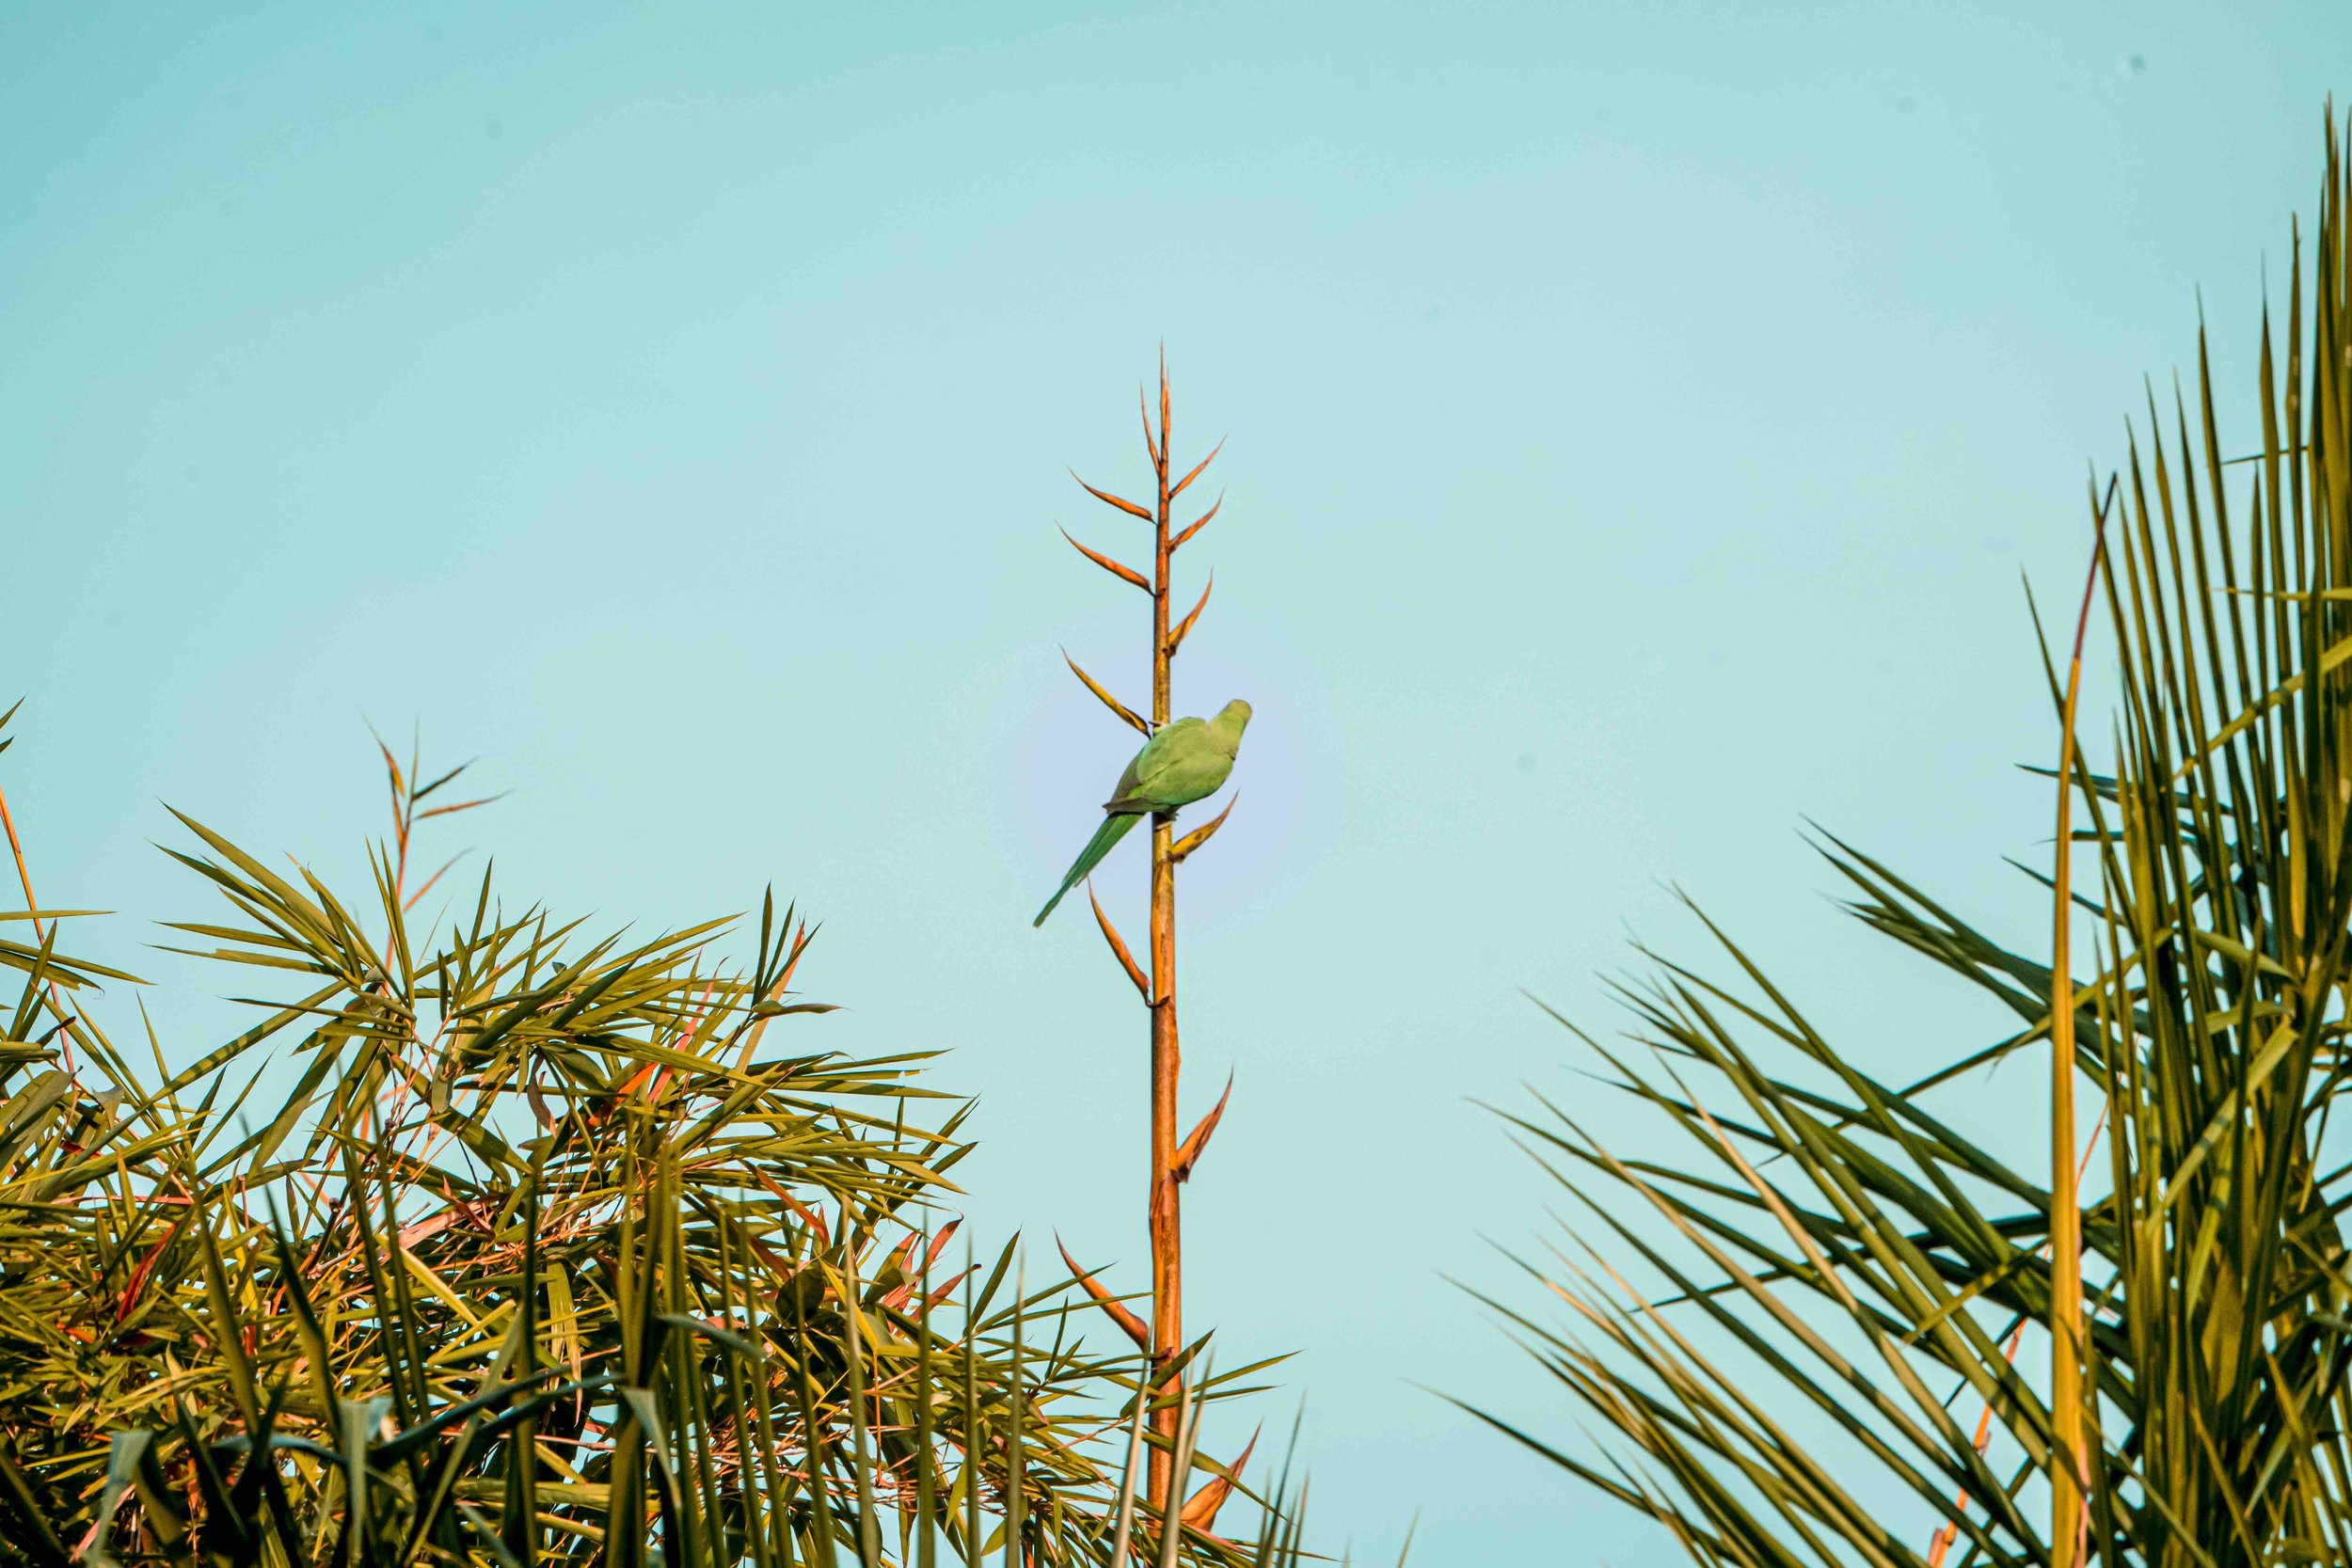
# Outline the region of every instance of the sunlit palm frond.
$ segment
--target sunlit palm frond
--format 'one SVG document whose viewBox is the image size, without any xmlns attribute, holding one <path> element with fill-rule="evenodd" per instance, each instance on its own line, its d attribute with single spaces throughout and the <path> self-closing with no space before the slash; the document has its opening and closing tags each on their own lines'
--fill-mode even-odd
<svg viewBox="0 0 2352 1568">
<path fill-rule="evenodd" d="M 2106 1563 L 2352 1562 L 2352 1294 L 2342 1220 L 2352 1184 L 2330 1117 L 2344 1079 L 2352 900 L 2352 366 L 2345 171 L 2331 134 L 2316 245 L 2292 261 L 2283 333 L 2263 324 L 2258 437 L 2226 447 L 2201 341 L 2196 401 L 2151 402 L 2123 469 L 2090 498 L 2106 541 L 2097 598 L 2121 688 L 2110 733 L 2083 739 L 2108 770 L 2074 768 L 2076 937 L 2097 967 L 2069 979 L 2087 1164 L 2080 1225 L 2090 1552 Z M 1568 1323 L 1497 1296 L 1528 1346 L 1604 1434 L 1596 1448 L 1511 1429 L 1588 1482 L 1661 1522 L 1693 1559 L 1727 1563 L 2036 1564 L 2059 1560 L 2051 1514 L 2052 1162 L 1983 1116 L 1994 1096 L 1956 1092 L 2008 1055 L 2049 1053 L 2056 983 L 2049 963 L 1991 939 L 1867 855 L 1833 839 L 1823 845 L 1865 925 L 1969 980 L 2014 1017 L 2014 1028 L 1945 1070 L 1888 1083 L 1862 1069 L 1882 1041 L 1833 1043 L 1724 936 L 1731 980 L 1666 963 L 1649 987 L 1628 990 L 1641 1049 L 1593 1047 L 1613 1081 L 1682 1137 L 1681 1158 L 1631 1160 L 1596 1130 L 1615 1111 L 1545 1104 L 1510 1119 L 1583 1206 L 1566 1248 L 1528 1265 L 1572 1312 Z M 1887 1033 L 1901 1037 L 1912 1004 L 1894 1003 Z"/>
</svg>

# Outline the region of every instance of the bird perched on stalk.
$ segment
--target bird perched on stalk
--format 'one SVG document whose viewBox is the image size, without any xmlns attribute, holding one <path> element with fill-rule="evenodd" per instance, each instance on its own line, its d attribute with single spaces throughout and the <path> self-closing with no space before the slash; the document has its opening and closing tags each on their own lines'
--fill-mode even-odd
<svg viewBox="0 0 2352 1568">
<path fill-rule="evenodd" d="M 1041 927 L 1067 893 L 1083 881 L 1140 817 L 1174 811 L 1216 792 L 1230 777 L 1252 707 L 1238 698 L 1226 705 L 1214 719 L 1184 718 L 1163 726 L 1152 736 L 1127 766 L 1104 809 L 1107 818 L 1070 867 L 1059 888 L 1036 917 L 1032 927 Z"/>
</svg>

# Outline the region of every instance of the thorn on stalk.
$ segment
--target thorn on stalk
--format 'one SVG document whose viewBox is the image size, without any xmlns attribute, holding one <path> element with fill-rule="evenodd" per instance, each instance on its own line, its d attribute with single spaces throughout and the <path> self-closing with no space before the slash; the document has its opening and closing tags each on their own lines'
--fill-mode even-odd
<svg viewBox="0 0 2352 1568">
<path fill-rule="evenodd" d="M 1171 539 L 1169 547 L 1172 552 L 1193 537 L 1216 516 L 1226 496 L 1221 492 L 1216 501 L 1198 519 L 1184 529 Z"/>
<path fill-rule="evenodd" d="M 1237 1479 L 1248 1464 L 1263 1429 L 1261 1423 L 1238 1458 L 1220 1475 L 1204 1483 L 1181 1508 L 1178 1520 L 1183 1528 L 1206 1532 L 1213 1527 L 1216 1514 L 1235 1487 Z"/>
<path fill-rule="evenodd" d="M 1071 477 L 1091 495 L 1102 501 L 1147 522 L 1156 521 L 1153 514 L 1136 503 L 1089 484 L 1072 470 Z"/>
<path fill-rule="evenodd" d="M 1066 529 L 1058 529 L 1064 538 L 1086 558 L 1111 574 L 1148 593 L 1152 592 L 1152 583 L 1138 572 L 1111 558 L 1086 546 L 1070 534 Z"/>
<path fill-rule="evenodd" d="M 1152 1000 L 1151 985 L 1133 958 L 1128 946 L 1108 918 L 1093 893 L 1090 877 L 1087 884 L 1089 902 L 1103 934 L 1127 974 L 1148 1006 Z"/>
<path fill-rule="evenodd" d="M 1076 664 L 1064 648 L 1065 661 L 1089 691 L 1132 727 L 1148 737 L 1152 734 L 1152 726 L 1141 717 L 1111 696 L 1105 689 Z"/>
<path fill-rule="evenodd" d="M 1201 595 L 1192 609 L 1169 634 L 1166 649 L 1171 656 L 1176 653 L 1208 603 L 1214 584 L 1214 575 L 1212 571 Z"/>
<path fill-rule="evenodd" d="M 1239 797 L 1237 791 L 1224 809 L 1212 820 L 1180 838 L 1170 850 L 1171 863 L 1181 863 L 1209 840 L 1224 823 L 1237 804 Z"/>
<path fill-rule="evenodd" d="M 1205 1148 L 1224 1113 L 1233 1085 L 1233 1075 L 1230 1070 L 1228 1083 L 1216 1104 L 1195 1127 L 1181 1145 L 1170 1167 L 1173 1179 L 1180 1183 L 1187 1181 L 1198 1160 Z"/>
<path fill-rule="evenodd" d="M 1169 499 L 1172 500 L 1211 465 L 1221 451 L 1226 439 L 1221 438 L 1212 451 L 1181 479 L 1169 491 Z"/>
<path fill-rule="evenodd" d="M 1057 1234 L 1057 1247 L 1073 1276 L 1092 1299 L 1144 1353 L 1149 1354 L 1152 1349 L 1151 1331 L 1138 1316 L 1094 1278 L 1095 1271 L 1082 1271 Z"/>
</svg>

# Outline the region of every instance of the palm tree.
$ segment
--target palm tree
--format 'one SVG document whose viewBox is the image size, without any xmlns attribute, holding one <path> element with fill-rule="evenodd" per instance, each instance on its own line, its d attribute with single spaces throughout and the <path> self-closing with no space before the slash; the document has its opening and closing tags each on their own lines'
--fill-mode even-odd
<svg viewBox="0 0 2352 1568">
<path fill-rule="evenodd" d="M 2243 1564 L 2352 1561 L 2352 1288 L 2342 1216 L 2352 1184 L 2329 1119 L 2345 1074 L 2352 916 L 2352 271 L 2344 219 L 2351 198 L 2332 118 L 2312 264 L 2296 239 L 2280 363 L 2267 310 L 2261 330 L 2259 439 L 2222 436 L 2201 334 L 2196 402 L 2151 403 L 2121 473 L 2091 494 L 2096 557 L 2082 609 L 2104 611 L 2121 694 L 2097 768 L 2074 746 L 2074 681 L 2048 656 L 2061 855 L 2048 876 L 2057 957 L 2010 949 L 1857 847 L 1822 840 L 1865 927 L 1982 989 L 2014 1022 L 1998 1039 L 1914 1083 L 1883 1082 L 1862 1070 L 1719 929 L 1728 978 L 1662 960 L 1651 982 L 1626 988 L 1636 1048 L 1589 1043 L 1609 1080 L 1688 1140 L 1678 1161 L 1616 1154 L 1581 1109 L 1545 1101 L 1510 1120 L 1581 1209 L 1549 1259 L 1528 1263 L 1571 1317 L 1504 1306 L 1515 1331 L 1604 1436 L 1575 1447 L 1495 1420 L 1584 1481 L 1663 1524 L 1694 1560 L 1735 1564 Z M 2014 1162 L 1942 1091 L 2022 1053 L 2054 1069 L 2052 1158 Z"/>
<path fill-rule="evenodd" d="M 283 873 L 190 818 L 181 862 L 211 884 L 229 912 L 173 929 L 259 1003 L 253 1026 L 173 1070 L 151 1033 L 130 1048 L 100 1022 L 129 975 L 63 956 L 67 914 L 39 906 L 15 824 L 0 802 L 26 909 L 0 919 L 0 963 L 21 981 L 0 1050 L 0 1561 L 236 1565 L 719 1565 L 864 1562 L 1231 1562 L 1253 1554 L 1198 1529 L 1162 1532 L 1158 1509 L 1137 1495 L 1150 1398 L 1145 1356 L 1089 1352 L 1068 1329 L 1071 1311 L 1093 1309 L 1073 1280 L 1026 1286 L 1012 1242 L 974 1261 L 946 1215 L 965 1109 L 918 1082 L 919 1056 L 861 1061 L 786 1042 L 825 1007 L 794 989 L 811 934 L 791 909 L 635 938 L 507 903 L 487 871 L 435 911 L 442 873 L 412 879 L 410 848 L 423 823 L 479 805 L 386 752 L 394 831 L 373 853 L 367 895 L 350 900 L 305 868 Z M 1253 1370 L 1211 1377 L 1185 1362 L 1176 1473 L 1224 1474 L 1190 1446 L 1200 1404 Z M 1289 1560 L 1297 1534 L 1273 1506 L 1259 1560 Z"/>
</svg>

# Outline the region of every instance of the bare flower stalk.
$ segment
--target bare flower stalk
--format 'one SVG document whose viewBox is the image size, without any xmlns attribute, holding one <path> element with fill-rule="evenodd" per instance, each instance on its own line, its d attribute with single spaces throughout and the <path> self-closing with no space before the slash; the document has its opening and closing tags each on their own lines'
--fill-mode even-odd
<svg viewBox="0 0 2352 1568">
<path fill-rule="evenodd" d="M 1148 1497 L 1165 1514 L 1171 1513 L 1182 1482 L 1180 1447 L 1181 1401 L 1168 1397 L 1184 1349 L 1181 1191 L 1225 1107 L 1223 1099 L 1187 1135 L 1179 1136 L 1178 1113 L 1182 1055 L 1177 1008 L 1175 879 L 1176 867 L 1203 845 L 1226 818 L 1224 814 L 1179 840 L 1172 813 L 1158 813 L 1152 818 L 1147 967 L 1136 965 L 1130 949 L 1097 901 L 1093 911 L 1111 952 L 1141 993 L 1149 1016 L 1150 1072 L 1148 1221 L 1152 1270 L 1152 1312 L 1146 1324 L 1088 1276 L 1087 1289 L 1151 1357 L 1151 1389 L 1160 1402 L 1150 1419 L 1158 1439 L 1150 1452 Z M 1172 467 L 1172 401 L 1163 352 L 1155 419 L 1148 402 L 1143 408 L 1143 433 L 1155 483 L 1149 507 L 1079 482 L 1097 500 L 1152 526 L 1153 545 L 1149 577 L 1072 538 L 1073 547 L 1106 573 L 1150 594 L 1152 623 L 1152 696 L 1148 721 L 1110 694 L 1073 660 L 1071 668 L 1089 691 L 1124 722 L 1149 736 L 1171 721 L 1173 659 L 1208 603 L 1208 588 L 1181 618 L 1171 617 L 1174 554 L 1216 515 L 1221 499 L 1181 529 L 1174 526 L 1174 503 L 1215 460 L 1220 446 L 1178 477 Z M 1181 1509 L 1184 1525 L 1206 1530 L 1232 1486 L 1213 1481 Z"/>
</svg>

